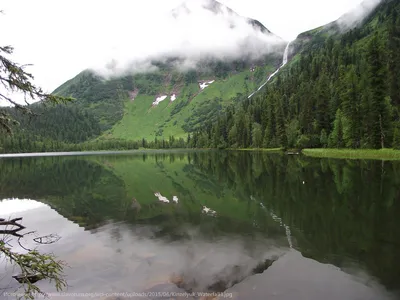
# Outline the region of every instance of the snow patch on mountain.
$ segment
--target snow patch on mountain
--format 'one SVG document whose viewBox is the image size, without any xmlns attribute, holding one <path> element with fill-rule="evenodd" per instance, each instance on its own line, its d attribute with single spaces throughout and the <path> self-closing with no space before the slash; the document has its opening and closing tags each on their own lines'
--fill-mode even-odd
<svg viewBox="0 0 400 300">
<path fill-rule="evenodd" d="M 211 80 L 211 81 L 200 82 L 199 85 L 200 89 L 203 90 L 207 87 L 214 82 L 215 82 L 215 80 Z"/>
<path fill-rule="evenodd" d="M 169 203 L 170 203 L 170 200 L 166 197 L 161 195 L 161 193 L 157 192 L 153 194 L 158 198 L 160 202 Z M 179 200 L 177 196 L 173 196 L 172 202 L 173 201 L 174 203 L 178 203 Z"/>
<path fill-rule="evenodd" d="M 216 215 L 216 211 L 213 210 L 205 206 L 203 206 L 202 211 L 204 213 L 209 215 L 214 216 Z"/>
<path fill-rule="evenodd" d="M 159 200 L 160 201 L 165 203 L 169 203 L 170 202 L 167 198 L 163 196 L 159 193 L 158 192 L 154 194 Z"/>
<path fill-rule="evenodd" d="M 168 97 L 167 95 L 163 95 L 161 96 L 156 98 L 156 100 L 151 104 L 154 106 L 156 106 L 163 101 Z"/>
</svg>

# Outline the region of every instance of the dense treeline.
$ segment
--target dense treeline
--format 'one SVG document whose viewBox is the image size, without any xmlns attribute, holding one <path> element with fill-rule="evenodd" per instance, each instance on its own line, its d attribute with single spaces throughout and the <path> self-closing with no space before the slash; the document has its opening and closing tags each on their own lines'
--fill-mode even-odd
<svg viewBox="0 0 400 300">
<path fill-rule="evenodd" d="M 95 140 L 77 143 L 69 143 L 57 140 L 48 139 L 28 133 L 21 132 L 10 136 L 0 136 L 0 153 L 23 153 L 42 152 L 73 151 L 87 151 L 110 150 L 133 150 L 141 148 L 154 149 L 161 149 L 186 148 L 188 144 L 186 139 L 181 138 L 177 139 L 171 136 L 168 140 L 154 138 L 156 140 L 148 141 L 144 139 L 137 141 L 114 139 Z"/>
<path fill-rule="evenodd" d="M 78 100 L 68 105 L 87 115 L 89 115 L 95 120 L 102 131 L 110 129 L 113 125 L 121 119 L 123 115 L 124 102 L 128 96 L 128 91 L 133 90 L 132 76 L 126 76 L 119 78 L 112 78 L 109 80 L 104 80 L 90 71 L 85 70 L 76 76 L 76 77 L 68 81 L 55 90 L 53 94 L 66 97 L 72 97 Z M 54 122 L 50 120 L 47 126 L 54 126 Z M 45 112 L 42 116 L 48 118 L 49 112 Z"/>
<path fill-rule="evenodd" d="M 399 121 L 400 85 L 400 6 L 398 1 L 385 1 L 367 23 L 348 32 L 337 36 L 331 36 L 310 51 L 304 51 L 264 90 L 263 94 L 245 100 L 241 104 L 229 107 L 216 121 L 207 123 L 202 129 L 194 133 L 191 142 L 192 147 L 238 148 L 246 147 L 327 147 L 366 148 L 400 148 L 400 128 Z"/>
<path fill-rule="evenodd" d="M 14 128 L 14 134 L 22 137 L 31 138 L 36 135 L 46 139 L 68 143 L 79 143 L 95 137 L 101 133 L 101 129 L 99 123 L 93 115 L 81 110 L 74 106 L 57 105 L 55 106 L 33 105 L 31 108 L 33 115 L 25 114 L 19 111 L 12 109 L 8 109 L 8 113 L 14 117 L 20 124 Z"/>
</svg>

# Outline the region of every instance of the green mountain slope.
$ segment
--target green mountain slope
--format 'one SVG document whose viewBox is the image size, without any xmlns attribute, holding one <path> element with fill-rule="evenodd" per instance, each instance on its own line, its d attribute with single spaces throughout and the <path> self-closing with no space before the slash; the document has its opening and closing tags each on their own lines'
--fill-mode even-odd
<svg viewBox="0 0 400 300">
<path fill-rule="evenodd" d="M 315 147 L 380 148 L 389 147 L 400 148 L 400 124 L 399 120 L 400 90 L 400 2 L 387 0 L 381 2 L 371 14 L 361 23 L 353 29 L 343 32 L 324 32 L 323 27 L 299 36 L 300 46 L 296 58 L 286 65 L 262 92 L 220 115 L 217 121 L 206 123 L 203 129 L 197 132 L 192 140 L 194 147 Z"/>
<path fill-rule="evenodd" d="M 343 15 L 339 19 L 327 24 L 299 34 L 295 40 L 291 44 L 291 55 L 299 55 L 303 52 L 309 52 L 317 49 L 322 46 L 325 41 L 329 38 L 335 40 L 341 39 L 342 34 L 349 33 L 353 33 L 366 26 L 369 30 L 364 31 L 364 34 L 368 34 L 370 30 L 378 29 L 377 26 L 385 16 L 389 14 L 387 6 L 389 2 L 385 2 L 377 7 L 371 9 L 370 13 L 362 18 L 358 18 L 353 21 L 348 20 L 352 18 L 350 12 Z M 372 4 L 365 4 L 373 1 L 366 0 L 359 5 L 362 7 L 372 6 Z"/>
<path fill-rule="evenodd" d="M 53 94 L 76 97 L 77 101 L 73 105 L 90 114 L 97 117 L 104 133 L 102 138 L 142 139 L 140 138 L 152 139 L 156 137 L 183 136 L 197 128 L 197 125 L 206 119 L 210 119 L 226 104 L 231 103 L 233 99 L 247 95 L 253 90 L 260 85 L 266 76 L 274 71 L 279 64 L 282 54 L 278 52 L 273 55 L 266 56 L 264 61 L 233 61 L 229 62 L 213 61 L 208 63 L 209 67 L 206 72 L 199 70 L 194 70 L 184 73 L 178 72 L 169 66 L 163 66 L 157 72 L 138 74 L 107 80 L 103 80 L 89 71 L 85 71 L 56 89 Z M 154 104 L 159 97 L 164 101 Z M 203 83 L 208 85 L 204 88 L 200 88 Z"/>
<path fill-rule="evenodd" d="M 213 120 L 220 109 L 227 104 L 231 103 L 233 99 L 247 95 L 250 91 L 256 87 L 259 81 L 252 77 L 253 74 L 249 71 L 245 71 L 232 75 L 224 79 L 218 79 L 203 90 L 195 83 L 190 83 L 182 87 L 176 95 L 176 100 L 172 102 L 168 92 L 163 93 L 169 97 L 157 106 L 152 105 L 156 97 L 153 95 L 140 95 L 133 100 L 128 100 L 124 102 L 125 108 L 123 118 L 110 130 L 105 133 L 105 137 L 129 139 L 139 139 L 143 138 L 152 139 L 163 136 L 167 137 L 172 135 L 176 137 L 181 137 L 192 131 L 206 120 Z M 273 68 L 260 68 L 263 73 Z M 216 80 L 210 76 L 207 81 Z"/>
</svg>

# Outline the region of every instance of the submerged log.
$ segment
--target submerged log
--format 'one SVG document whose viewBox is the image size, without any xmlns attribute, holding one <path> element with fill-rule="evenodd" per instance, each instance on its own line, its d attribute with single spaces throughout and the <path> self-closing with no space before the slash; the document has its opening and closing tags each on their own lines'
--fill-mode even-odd
<svg viewBox="0 0 400 300">
<path fill-rule="evenodd" d="M 23 273 L 16 275 L 11 276 L 20 283 L 26 283 L 28 282 L 33 284 L 42 279 L 43 279 L 41 275 L 39 273 L 33 274 L 21 274 Z"/>
</svg>

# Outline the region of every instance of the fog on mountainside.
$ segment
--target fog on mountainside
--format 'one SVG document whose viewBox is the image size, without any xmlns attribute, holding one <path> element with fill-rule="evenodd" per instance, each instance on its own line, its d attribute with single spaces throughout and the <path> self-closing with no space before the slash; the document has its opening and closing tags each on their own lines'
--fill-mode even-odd
<svg viewBox="0 0 400 300">
<path fill-rule="evenodd" d="M 339 26 L 342 31 L 344 31 L 353 28 L 362 22 L 379 4 L 382 0 L 364 0 L 352 10 L 345 14 L 340 17 L 336 22 Z"/>
<path fill-rule="evenodd" d="M 189 0 L 173 10 L 162 19 L 148 21 L 159 24 L 159 26 L 143 26 L 139 33 L 118 42 L 118 47 L 112 52 L 106 54 L 90 68 L 103 76 L 114 75 L 120 75 L 126 72 L 132 73 L 149 72 L 156 70 L 151 64 L 151 60 L 165 61 L 170 58 L 180 58 L 175 62 L 177 69 L 183 70 L 195 67 L 198 62 L 203 59 L 231 60 L 241 58 L 258 59 L 267 54 L 275 52 L 281 52 L 286 42 L 279 37 L 273 34 L 259 22 L 239 15 L 227 7 L 214 0 Z"/>
</svg>

